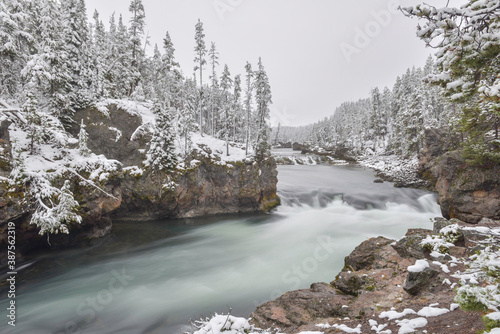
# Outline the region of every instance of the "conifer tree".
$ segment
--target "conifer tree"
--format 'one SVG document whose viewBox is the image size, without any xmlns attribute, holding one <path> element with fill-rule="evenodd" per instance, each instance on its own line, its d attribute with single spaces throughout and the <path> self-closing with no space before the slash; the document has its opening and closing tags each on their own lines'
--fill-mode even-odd
<svg viewBox="0 0 500 334">
<path fill-rule="evenodd" d="M 113 77 L 107 74 L 107 61 L 106 57 L 107 51 L 106 34 L 104 26 L 99 16 L 99 13 L 95 9 L 93 16 L 92 35 L 91 58 L 91 64 L 90 64 L 92 73 L 91 88 L 93 96 L 99 99 L 104 98 L 109 96 L 110 91 L 114 91 Z"/>
<path fill-rule="evenodd" d="M 255 97 L 257 108 L 256 112 L 257 114 L 257 130 L 256 147 L 255 152 L 257 160 L 262 160 L 270 156 L 269 134 L 270 130 L 268 123 L 267 123 L 270 117 L 270 112 L 269 107 L 272 102 L 272 95 L 267 74 L 262 63 L 261 57 L 259 58 L 258 69 L 255 75 Z"/>
<path fill-rule="evenodd" d="M 39 234 L 48 236 L 51 234 L 63 233 L 68 234 L 69 232 L 67 224 L 72 222 L 81 223 L 82 219 L 77 213 L 79 206 L 78 202 L 74 198 L 73 194 L 70 189 L 70 183 L 67 179 L 62 188 L 58 189 L 45 182 L 39 180 L 31 187 L 38 188 L 33 191 L 35 195 L 36 202 L 35 204 L 36 208 L 30 223 L 37 225 L 40 229 Z"/>
<path fill-rule="evenodd" d="M 232 106 L 232 102 L 229 97 L 233 82 L 227 65 L 225 65 L 221 78 L 221 82 L 220 84 L 222 91 L 223 98 L 222 103 L 222 109 L 224 114 L 223 117 L 223 137 L 226 142 L 226 155 L 229 156 L 229 141 L 230 135 L 232 128 L 232 117 L 231 112 Z"/>
<path fill-rule="evenodd" d="M 68 71 L 71 78 L 69 84 L 71 87 L 70 101 L 72 109 L 80 109 L 86 107 L 91 99 L 89 83 L 91 78 L 88 64 L 90 60 L 89 37 L 88 25 L 86 11 L 85 0 L 67 0 L 62 2 L 63 20 L 63 30 L 65 48 L 68 59 Z"/>
<path fill-rule="evenodd" d="M 203 24 L 199 18 L 195 28 L 195 58 L 194 60 L 195 64 L 194 71 L 199 70 L 200 86 L 199 95 L 199 127 L 200 133 L 203 137 L 203 66 L 206 65 L 206 58 L 205 58 L 207 51 L 204 38 L 205 38 Z"/>
<path fill-rule="evenodd" d="M 118 21 L 116 33 L 112 41 L 112 42 L 115 47 L 116 53 L 112 54 L 113 61 L 110 66 L 110 72 L 115 84 L 116 89 L 115 98 L 122 98 L 130 95 L 130 87 L 134 86 L 138 79 L 138 73 L 136 67 L 134 67 L 134 61 L 132 52 L 130 52 L 131 48 L 131 41 L 127 26 L 124 24 L 122 15 L 120 15 Z"/>
<path fill-rule="evenodd" d="M 141 0 L 131 0 L 129 7 L 129 10 L 131 14 L 130 25 L 129 29 L 130 35 L 132 57 L 132 61 L 131 65 L 133 70 L 135 70 L 135 76 L 136 77 L 132 78 L 129 95 L 132 95 L 135 89 L 138 84 L 140 77 L 140 69 L 141 61 L 143 56 L 142 43 L 142 39 L 144 34 L 145 22 L 145 13 L 143 4 Z"/>
<path fill-rule="evenodd" d="M 88 139 L 88 134 L 86 131 L 86 127 L 84 123 L 83 118 L 81 121 L 79 135 L 78 134 L 79 144 L 79 151 L 82 156 L 87 157 L 89 156 L 91 152 L 88 147 L 87 143 Z"/>
<path fill-rule="evenodd" d="M 252 106 L 253 79 L 253 73 L 251 65 L 248 61 L 245 66 L 246 74 L 246 78 L 245 101 L 244 100 L 246 116 L 245 123 L 246 121 L 245 128 L 245 154 L 248 155 L 248 151 L 250 140 L 251 132 Z"/>
<path fill-rule="evenodd" d="M 29 45 L 33 43 L 34 38 L 28 31 L 28 19 L 25 8 L 21 2 L 17 0 L 11 0 L 0 3 L 0 96 L 13 96 L 21 92 L 22 84 L 19 74 L 26 63 L 26 59 Z"/>
<path fill-rule="evenodd" d="M 30 143 L 29 145 L 30 153 L 35 155 L 38 144 L 41 144 L 44 134 L 43 121 L 43 117 L 40 113 L 39 108 L 38 101 L 34 93 L 26 87 L 25 102 L 22 107 L 22 111 L 24 112 L 26 120 L 27 132 L 27 137 Z"/>
<path fill-rule="evenodd" d="M 197 91 L 195 81 L 190 79 L 186 79 L 184 83 L 182 84 L 180 94 L 181 97 L 180 102 L 180 106 L 178 110 L 178 115 L 176 123 L 178 127 L 177 132 L 179 136 L 183 138 L 184 154 L 184 158 L 188 159 L 189 154 L 191 151 L 191 133 L 195 128 L 195 117 L 196 107 Z"/>
<path fill-rule="evenodd" d="M 146 155 L 145 165 L 151 168 L 153 172 L 172 169 L 177 165 L 177 158 L 175 152 L 175 134 L 171 124 L 170 112 L 163 106 L 161 102 L 156 101 L 153 107 L 153 111 L 155 114 L 155 124 L 152 139 L 151 138 L 149 149 Z"/>
<path fill-rule="evenodd" d="M 242 118 L 241 97 L 242 88 L 241 87 L 241 75 L 237 74 L 234 79 L 233 101 L 232 114 L 232 121 L 233 131 L 232 135 L 233 141 L 237 141 L 237 129 L 243 125 Z"/>
<path fill-rule="evenodd" d="M 40 18 L 40 25 L 38 29 L 40 32 L 40 39 L 36 44 L 36 53 L 32 56 L 23 70 L 22 74 L 26 81 L 31 83 L 47 99 L 46 104 L 49 112 L 67 124 L 71 123 L 73 111 L 70 98 L 71 92 L 71 76 L 68 65 L 69 61 L 65 47 L 62 33 L 63 29 L 62 15 L 57 3 L 51 0 L 43 0 L 41 4 Z M 41 103 L 46 101 L 38 101 Z"/>
<path fill-rule="evenodd" d="M 426 44 L 438 49 L 436 66 L 438 73 L 429 75 L 428 79 L 433 83 L 441 86 L 451 101 L 462 105 L 460 118 L 461 130 L 468 135 L 464 147 L 464 155 L 473 164 L 480 164 L 500 163 L 500 145 L 499 141 L 500 113 L 500 78 L 498 74 L 500 70 L 500 41 L 498 37 L 500 30 L 498 15 L 500 5 L 497 0 L 469 0 L 459 8 L 445 8 L 439 9 L 425 4 L 403 9 L 408 16 L 417 17 L 424 20 L 424 26 L 419 26 L 418 35 Z"/>
<path fill-rule="evenodd" d="M 165 88 L 167 104 L 167 108 L 172 107 L 175 100 L 175 95 L 178 94 L 179 77 L 180 77 L 179 67 L 179 63 L 175 59 L 175 49 L 169 33 L 167 31 L 165 37 L 163 40 L 163 47 L 164 53 L 162 57 L 162 74 Z"/>
<path fill-rule="evenodd" d="M 211 47 L 208 54 L 212 71 L 210 76 L 211 84 L 210 96 L 209 109 L 210 115 L 209 113 L 210 132 L 213 137 L 215 134 L 215 118 L 216 108 L 218 89 L 219 88 L 217 75 L 216 68 L 219 64 L 219 54 L 217 50 L 216 51 L 216 46 L 214 42 L 211 42 Z"/>
</svg>

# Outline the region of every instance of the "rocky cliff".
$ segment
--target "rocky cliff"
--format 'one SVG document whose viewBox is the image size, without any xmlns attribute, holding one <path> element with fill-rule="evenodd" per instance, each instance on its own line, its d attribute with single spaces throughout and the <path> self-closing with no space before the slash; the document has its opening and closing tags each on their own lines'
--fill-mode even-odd
<svg viewBox="0 0 500 334">
<path fill-rule="evenodd" d="M 69 131 L 76 138 L 78 133 L 80 121 L 84 121 L 89 136 L 88 147 L 96 155 L 104 155 L 113 167 L 102 171 L 95 181 L 96 188 L 83 181 L 91 178 L 92 168 L 80 172 L 81 178 L 66 172 L 52 182 L 57 187 L 61 186 L 65 179 L 70 180 L 71 189 L 79 205 L 78 212 L 82 217 L 81 224 L 69 223 L 69 234 L 57 234 L 49 236 L 52 247 L 78 246 L 95 242 L 110 232 L 113 218 L 127 218 L 141 220 L 175 218 L 271 210 L 280 203 L 276 193 L 277 175 L 276 163 L 272 158 L 258 162 L 252 159 L 233 161 L 219 161 L 206 145 L 193 143 L 193 151 L 184 167 L 172 171 L 154 172 L 143 167 L 147 145 L 151 137 L 148 121 L 143 115 L 110 103 L 106 108 L 102 106 L 79 111 L 74 115 L 77 121 Z M 0 188 L 0 250 L 6 250 L 6 228 L 9 221 L 15 221 L 18 255 L 47 246 L 47 236 L 39 236 L 37 227 L 29 224 L 34 207 L 32 201 L 26 197 L 25 188 L 21 186 L 13 188 L 8 179 L 13 163 L 10 153 L 12 147 L 9 135 L 9 121 L 0 123 L 0 145 L 2 149 L 0 172 L 2 184 Z M 2 252 L 2 264 L 6 258 Z"/>
<path fill-rule="evenodd" d="M 428 129 L 425 134 L 425 148 L 420 154 L 419 175 L 423 178 L 430 181 L 435 185 L 435 189 L 438 193 L 438 203 L 441 207 L 443 216 L 447 218 L 455 218 L 472 223 L 477 223 L 484 217 L 496 220 L 500 219 L 500 165 L 495 165 L 479 167 L 468 164 L 459 151 L 452 148 L 458 146 L 457 140 L 451 140 L 449 135 L 444 130 Z"/>
</svg>

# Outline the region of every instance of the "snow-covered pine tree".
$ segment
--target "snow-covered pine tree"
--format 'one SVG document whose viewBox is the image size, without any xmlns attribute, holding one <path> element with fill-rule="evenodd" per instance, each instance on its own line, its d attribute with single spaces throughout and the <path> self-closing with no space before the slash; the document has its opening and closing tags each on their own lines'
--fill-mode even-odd
<svg viewBox="0 0 500 334">
<path fill-rule="evenodd" d="M 44 135 L 44 131 L 43 124 L 44 124 L 43 117 L 39 110 L 38 101 L 34 93 L 27 88 L 26 86 L 25 101 L 22 107 L 22 110 L 25 116 L 26 122 L 26 126 L 27 138 L 29 141 L 29 149 L 31 154 L 35 154 L 37 150 L 38 145 L 41 144 Z"/>
<path fill-rule="evenodd" d="M 67 224 L 72 222 L 81 223 L 82 219 L 78 214 L 79 203 L 74 198 L 73 193 L 71 192 L 69 180 L 66 180 L 61 189 L 52 186 L 48 180 L 42 178 L 34 179 L 30 187 L 34 188 L 31 192 L 35 198 L 35 211 L 32 216 L 30 224 L 35 224 L 40 230 L 39 235 L 47 235 L 47 241 L 50 234 L 54 234 L 63 233 L 68 234 L 69 232 Z"/>
<path fill-rule="evenodd" d="M 269 139 L 270 129 L 268 123 L 270 116 L 270 111 L 269 107 L 272 102 L 272 97 L 271 90 L 267 74 L 262 63 L 262 59 L 259 57 L 258 69 L 255 75 L 255 97 L 257 108 L 256 112 L 257 114 L 257 134 L 255 146 L 255 154 L 257 160 L 262 160 L 270 156 L 270 148 Z"/>
<path fill-rule="evenodd" d="M 245 107 L 245 137 L 245 154 L 248 155 L 248 152 L 251 135 L 252 111 L 252 105 L 253 81 L 254 73 L 251 65 L 248 61 L 245 66 L 246 74 L 246 78 L 245 99 L 244 103 Z"/>
<path fill-rule="evenodd" d="M 238 129 L 241 129 L 243 125 L 243 120 L 242 116 L 243 112 L 241 104 L 241 94 L 242 90 L 241 85 L 241 75 L 239 74 L 234 77 L 233 103 L 232 106 L 232 125 L 233 129 L 232 134 L 232 140 L 235 141 L 240 140 L 238 132 Z"/>
<path fill-rule="evenodd" d="M 166 34 L 163 40 L 163 46 L 164 54 L 162 58 L 165 68 L 166 71 L 173 71 L 177 68 L 179 67 L 179 63 L 175 61 L 175 49 L 169 33 L 170 32 L 166 32 Z"/>
<path fill-rule="evenodd" d="M 105 98 L 110 96 L 110 91 L 114 91 L 114 84 L 112 78 L 107 71 L 107 54 L 107 42 L 105 29 L 103 24 L 99 17 L 99 13 L 95 9 L 93 16 L 94 22 L 92 26 L 92 40 L 90 56 L 91 59 L 90 68 L 92 74 L 91 87 L 92 95 L 98 99 Z"/>
<path fill-rule="evenodd" d="M 159 49 L 156 43 L 153 50 L 153 56 L 144 60 L 144 64 L 143 68 L 141 82 L 142 80 L 146 100 L 156 100 L 165 101 L 167 93 L 166 88 L 166 84 L 165 75 L 163 69 L 162 56 Z"/>
<path fill-rule="evenodd" d="M 204 136 L 203 135 L 203 66 L 206 65 L 206 55 L 207 51 L 204 38 L 205 38 L 203 24 L 199 18 L 195 28 L 195 46 L 194 50 L 195 52 L 195 56 L 194 60 L 195 64 L 194 71 L 199 71 L 200 84 L 199 99 L 199 125 L 200 135 Z"/>
<path fill-rule="evenodd" d="M 165 37 L 163 40 L 163 47 L 164 53 L 162 57 L 162 70 L 163 84 L 165 91 L 166 97 L 166 105 L 168 109 L 175 106 L 178 99 L 179 91 L 180 91 L 179 87 L 182 81 L 179 68 L 179 63 L 175 61 L 175 49 L 169 33 L 167 31 Z"/>
<path fill-rule="evenodd" d="M 196 83 L 191 79 L 186 79 L 184 83 L 182 84 L 180 94 L 180 106 L 178 110 L 176 124 L 177 128 L 177 132 L 182 142 L 182 145 L 184 149 L 184 159 L 187 160 L 191 151 L 191 147 L 192 143 L 191 138 L 191 132 L 195 130 L 195 119 L 197 94 Z"/>
<path fill-rule="evenodd" d="M 275 134 L 274 145 L 278 145 L 279 144 L 281 125 L 281 123 L 278 123 L 278 126 Z"/>
<path fill-rule="evenodd" d="M 25 65 L 29 46 L 33 41 L 33 37 L 28 31 L 28 20 L 25 7 L 21 1 L 14 0 L 0 2 L 0 69 L 0 96 L 7 97 L 15 97 L 22 89 L 22 82 L 19 74 Z"/>
<path fill-rule="evenodd" d="M 377 87 L 371 90 L 371 105 L 370 124 L 371 140 L 373 140 L 373 148 L 376 153 L 378 140 L 381 135 L 381 131 L 382 125 L 383 120 L 381 116 L 381 98 L 379 89 Z"/>
<path fill-rule="evenodd" d="M 84 123 L 84 122 L 83 118 L 81 121 L 79 135 L 78 134 L 79 146 L 79 153 L 84 157 L 89 157 L 91 152 L 87 145 L 88 139 L 88 134 L 86 131 L 86 127 Z"/>
<path fill-rule="evenodd" d="M 404 116 L 403 120 L 404 130 L 403 135 L 404 140 L 403 155 L 409 156 L 418 154 L 422 145 L 423 133 L 423 117 L 424 113 L 423 100 L 423 93 L 422 84 L 416 86 L 412 93 L 408 98 L 407 104 L 403 114 Z"/>
<path fill-rule="evenodd" d="M 73 112 L 69 97 L 71 93 L 71 77 L 69 69 L 69 60 L 64 43 L 62 15 L 57 3 L 52 0 L 43 0 L 40 5 L 41 6 L 40 17 L 40 26 L 36 28 L 41 33 L 35 45 L 36 53 L 31 56 L 27 64 L 23 70 L 22 74 L 26 81 L 34 85 L 46 101 L 39 100 L 40 107 L 46 108 L 51 114 L 57 117 L 66 124 L 71 123 Z"/>
<path fill-rule="evenodd" d="M 217 111 L 217 98 L 219 91 L 218 79 L 216 71 L 216 68 L 219 64 L 219 52 L 217 51 L 215 43 L 211 41 L 211 47 L 208 53 L 208 55 L 212 72 L 210 76 L 211 84 L 209 103 L 209 113 L 208 120 L 210 124 L 209 129 L 210 129 L 210 133 L 213 137 L 216 131 L 215 130 L 215 115 Z"/>
<path fill-rule="evenodd" d="M 499 138 L 500 116 L 500 78 L 498 74 L 500 70 L 500 23 L 499 19 L 500 3 L 496 0 L 469 0 L 459 8 L 438 8 L 427 5 L 420 5 L 403 9 L 409 17 L 417 17 L 425 21 L 424 25 L 419 27 L 417 35 L 427 44 L 438 49 L 436 66 L 439 73 L 428 75 L 430 81 L 441 86 L 450 100 L 462 105 L 460 119 L 461 129 L 467 136 L 463 153 L 470 163 L 481 165 L 495 163 L 500 163 L 500 143 Z"/>
<path fill-rule="evenodd" d="M 230 92 L 233 83 L 229 69 L 227 65 L 225 65 L 221 78 L 220 83 L 221 88 L 223 97 L 221 103 L 221 108 L 223 112 L 223 121 L 222 119 L 223 127 L 222 132 L 224 140 L 226 141 L 226 155 L 229 156 L 229 141 L 231 133 L 232 127 L 232 102 L 230 99 Z"/>
<path fill-rule="evenodd" d="M 141 0 L 131 0 L 129 7 L 129 10 L 131 14 L 129 31 L 130 33 L 131 48 L 132 56 L 131 54 L 132 60 L 131 66 L 133 70 L 134 69 L 137 76 L 133 79 L 131 83 L 129 95 L 133 93 L 140 80 L 140 68 L 143 57 L 142 40 L 144 34 L 145 22 L 145 13 L 143 4 Z"/>
<path fill-rule="evenodd" d="M 127 26 L 124 24 L 122 15 L 119 15 L 117 26 L 115 32 L 110 28 L 110 32 L 108 52 L 106 57 L 108 65 L 108 77 L 111 78 L 114 87 L 112 97 L 117 98 L 122 98 L 130 96 L 130 88 L 137 80 L 139 74 L 133 64 L 131 40 L 129 34 Z"/>
<path fill-rule="evenodd" d="M 391 122 L 389 120 L 391 104 L 391 92 L 388 87 L 384 87 L 381 99 L 381 114 L 382 120 L 380 129 L 383 143 L 384 151 L 387 146 L 387 137 L 390 131 Z"/>
<path fill-rule="evenodd" d="M 89 68 L 90 54 L 89 35 L 87 18 L 85 0 L 67 0 L 62 2 L 63 24 L 63 35 L 66 53 L 68 58 L 68 71 L 71 78 L 70 83 L 71 91 L 69 96 L 71 109 L 78 109 L 85 108 L 89 103 L 92 97 L 90 93 L 89 83 L 91 78 L 91 74 Z"/>
<path fill-rule="evenodd" d="M 155 122 L 153 134 L 150 143 L 148 151 L 146 155 L 145 165 L 150 168 L 153 172 L 174 169 L 177 163 L 177 157 L 175 151 L 175 134 L 172 126 L 171 125 L 171 120 L 170 113 L 161 102 L 155 101 L 153 108 L 153 111 L 155 115 Z"/>
</svg>

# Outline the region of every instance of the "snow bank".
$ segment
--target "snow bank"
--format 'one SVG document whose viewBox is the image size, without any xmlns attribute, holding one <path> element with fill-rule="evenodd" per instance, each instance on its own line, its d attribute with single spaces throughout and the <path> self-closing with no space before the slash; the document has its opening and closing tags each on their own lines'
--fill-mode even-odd
<svg viewBox="0 0 500 334">
<path fill-rule="evenodd" d="M 398 312 L 393 309 L 390 311 L 381 312 L 379 316 L 381 318 L 388 318 L 388 320 L 398 319 L 403 317 L 409 314 L 416 314 L 416 312 L 414 310 L 406 308 L 403 312 Z"/>
<path fill-rule="evenodd" d="M 394 155 L 385 156 L 377 155 L 372 156 L 367 156 L 359 158 L 359 163 L 363 166 L 373 169 L 382 173 L 388 177 L 391 181 L 400 182 L 407 184 L 422 183 L 422 180 L 416 177 L 418 169 L 418 158 L 414 157 L 407 159 Z"/>
<path fill-rule="evenodd" d="M 429 263 L 425 260 L 416 260 L 415 264 L 411 266 L 408 267 L 408 272 L 421 272 L 425 270 L 425 268 L 427 268 L 429 267 Z"/>
<path fill-rule="evenodd" d="M 226 141 L 218 139 L 208 135 L 201 136 L 199 133 L 191 133 L 192 147 L 198 150 L 202 155 L 215 161 L 219 161 L 223 163 L 229 162 L 242 161 L 253 155 L 253 150 L 249 149 L 248 157 L 245 152 L 245 145 L 241 143 L 229 142 L 229 155 L 227 155 L 227 146 Z M 176 145 L 177 152 L 183 152 L 185 148 L 181 145 Z M 180 142 L 182 142 L 181 138 Z"/>
<path fill-rule="evenodd" d="M 107 117 L 109 117 L 109 113 L 108 108 L 109 105 L 114 105 L 132 115 L 141 117 L 143 124 L 154 123 L 155 117 L 151 110 L 152 104 L 147 102 L 138 102 L 129 100 L 119 99 L 106 99 L 101 101 L 96 104 L 96 108 L 103 114 Z"/>
<path fill-rule="evenodd" d="M 424 317 L 433 317 L 442 315 L 447 313 L 451 311 L 445 308 L 438 308 L 430 306 L 422 308 L 420 311 L 418 311 L 417 315 Z"/>
<path fill-rule="evenodd" d="M 405 334 L 412 333 L 418 328 L 425 327 L 428 323 L 427 319 L 423 318 L 416 318 L 411 320 L 405 319 L 398 321 L 396 321 L 399 327 L 400 326 L 401 327 L 398 332 L 398 334 Z"/>
<path fill-rule="evenodd" d="M 262 334 L 266 332 L 260 331 L 254 331 L 254 327 L 250 325 L 247 319 L 243 318 L 236 317 L 229 315 L 216 315 L 209 319 L 202 321 L 198 321 L 197 324 L 198 330 L 192 334 L 205 334 L 209 333 L 218 334 L 243 334 L 247 333 L 249 334 L 258 333 Z"/>
<path fill-rule="evenodd" d="M 346 333 L 363 333 L 361 332 L 361 328 L 362 326 L 360 324 L 356 327 L 355 328 L 351 328 L 343 324 L 340 325 L 336 324 L 330 325 L 327 323 L 325 324 L 318 324 L 315 326 L 322 328 L 328 329 L 329 328 L 334 328 L 342 331 Z"/>
</svg>

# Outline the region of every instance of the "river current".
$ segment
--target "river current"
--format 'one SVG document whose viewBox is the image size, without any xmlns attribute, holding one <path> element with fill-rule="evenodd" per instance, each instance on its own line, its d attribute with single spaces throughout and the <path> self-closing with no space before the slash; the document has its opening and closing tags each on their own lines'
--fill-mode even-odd
<svg viewBox="0 0 500 334">
<path fill-rule="evenodd" d="M 403 236 L 408 228 L 432 228 L 431 218 L 441 215 L 433 194 L 422 190 L 394 188 L 392 183 L 373 183 L 375 176 L 373 171 L 351 166 L 279 166 L 278 192 L 283 204 L 272 214 L 215 217 L 200 219 L 146 222 L 115 222 L 110 237 L 91 248 L 53 252 L 39 255 L 24 265 L 17 275 L 24 281 L 19 283 L 16 297 L 17 324 L 15 328 L 6 325 L 5 315 L 0 328 L 0 333 L 101 333 L 105 334 L 118 333 L 130 334 L 179 333 L 188 328 L 190 321 L 210 316 L 215 312 L 227 313 L 229 308 L 234 316 L 247 316 L 260 304 L 290 290 L 309 287 L 311 283 L 320 281 L 331 282 L 343 266 L 343 259 L 363 240 L 380 235 L 397 239 Z M 7 300 L 2 292 L 0 305 L 5 314 Z"/>
</svg>

